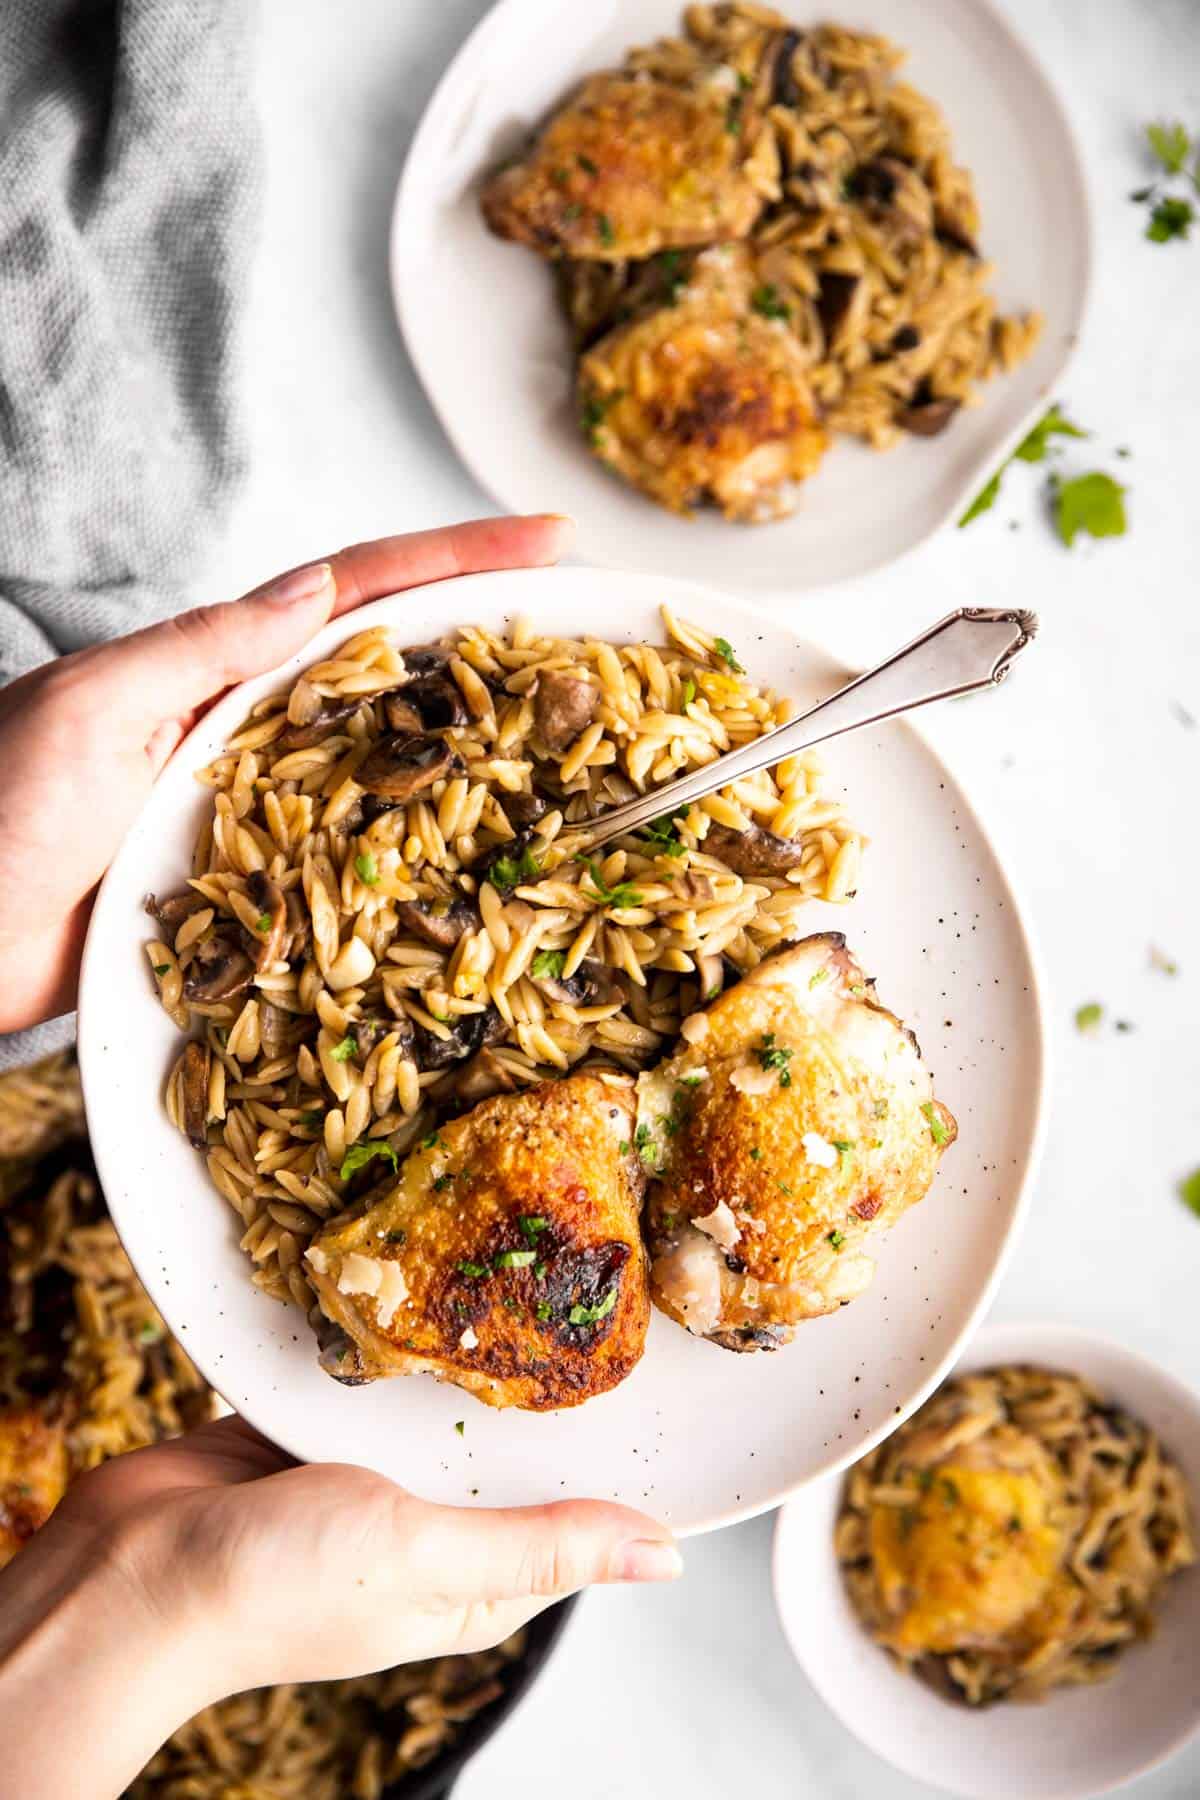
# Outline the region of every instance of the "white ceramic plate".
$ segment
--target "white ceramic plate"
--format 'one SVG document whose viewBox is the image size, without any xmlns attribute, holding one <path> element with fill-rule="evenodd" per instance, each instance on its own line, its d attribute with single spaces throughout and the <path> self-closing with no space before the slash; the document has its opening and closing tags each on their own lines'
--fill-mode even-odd
<svg viewBox="0 0 1200 1800">
<path fill-rule="evenodd" d="M 1132 1647 L 1107 1684 L 1053 1694 L 1040 1706 L 996 1706 L 977 1713 L 947 1702 L 905 1673 L 863 1634 L 848 1604 L 832 1547 L 842 1479 L 814 1482 L 781 1511 L 776 1529 L 774 1563 L 775 1600 L 785 1634 L 812 1685 L 838 1717 L 870 1748 L 911 1776 L 972 1800 L 1085 1800 L 1134 1779 L 1177 1749 L 1200 1728 L 1200 1690 L 1194 1650 L 1200 1638 L 1200 1567 L 1186 1571 L 1169 1584 L 1157 1631 L 1148 1643 Z M 979 1333 L 955 1372 L 1011 1362 L 1028 1362 L 1080 1374 L 1152 1427 L 1177 1460 L 1194 1496 L 1200 1496 L 1200 1396 L 1132 1350 L 1080 1330 L 1053 1325 L 992 1325 Z"/>
<path fill-rule="evenodd" d="M 545 1416 L 495 1411 L 423 1377 L 347 1390 L 320 1372 L 305 1320 L 252 1288 L 231 1212 L 209 1185 L 202 1160 L 165 1121 L 160 1091 L 180 1041 L 151 992 L 143 952 L 142 896 L 178 888 L 207 798 L 192 780 L 257 700 L 367 623 L 386 623 L 417 643 L 469 621 L 496 626 L 525 611 L 546 631 L 661 639 L 657 607 L 663 599 L 732 641 L 753 676 L 814 700 L 840 683 L 828 660 L 776 624 L 708 591 L 649 577 L 570 569 L 466 577 L 380 602 L 333 624 L 282 671 L 255 679 L 214 707 L 172 759 L 101 888 L 85 952 L 80 1009 L 80 1053 L 92 1143 L 113 1217 L 145 1285 L 199 1367 L 235 1408 L 298 1456 L 372 1464 L 425 1496 L 459 1503 L 508 1504 L 590 1493 L 648 1507 L 683 1531 L 706 1529 L 770 1506 L 800 1483 L 855 1456 L 889 1430 L 943 1373 L 989 1298 L 1017 1220 L 1040 1128 L 1042 1036 L 1036 976 L 1018 910 L 982 828 L 947 772 L 915 733 L 897 724 L 838 742 L 827 760 L 872 841 L 859 898 L 845 908 L 813 905 L 811 929 L 845 928 L 889 1005 L 915 1026 L 961 1132 L 933 1191 L 884 1245 L 873 1289 L 837 1316 L 806 1324 L 793 1347 L 774 1355 L 736 1356 L 694 1339 L 656 1313 L 643 1362 L 620 1388 L 577 1409 Z"/>
<path fill-rule="evenodd" d="M 396 200 L 391 241 L 392 288 L 409 352 L 449 438 L 473 475 L 501 506 L 516 513 L 558 509 L 577 518 L 581 559 L 762 591 L 816 589 L 892 562 L 960 511 L 1060 385 L 1082 321 L 1090 261 L 1090 225 L 1080 159 L 1063 108 L 1033 55 L 987 0 L 878 0 L 847 16 L 911 49 L 907 78 L 945 108 L 958 158 L 975 172 L 997 297 L 1005 309 L 1041 308 L 1047 323 L 1034 356 L 1011 376 L 990 383 L 979 407 L 963 414 L 946 434 L 878 455 L 843 439 L 834 446 L 791 519 L 759 528 L 736 527 L 709 513 L 687 520 L 671 516 L 609 475 L 581 444 L 571 395 L 571 355 L 547 268 L 533 253 L 492 237 L 478 211 L 479 182 L 588 71 L 611 64 L 631 45 L 678 31 L 683 0 L 500 0 L 467 41 L 434 95 L 412 145 Z M 777 0 L 780 9 L 803 24 L 829 15 L 823 0 Z"/>
</svg>

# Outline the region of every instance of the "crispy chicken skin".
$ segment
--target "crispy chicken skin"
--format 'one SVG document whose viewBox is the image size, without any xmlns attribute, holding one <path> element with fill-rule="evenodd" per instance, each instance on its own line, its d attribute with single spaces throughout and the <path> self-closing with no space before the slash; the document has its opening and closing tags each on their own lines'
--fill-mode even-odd
<svg viewBox="0 0 1200 1800">
<path fill-rule="evenodd" d="M 649 1315 L 646 1263 L 638 1225 L 643 1178 L 631 1148 L 635 1105 L 632 1083 L 622 1076 L 581 1073 L 513 1095 L 498 1095 L 438 1131 L 407 1158 L 394 1185 L 359 1218 L 330 1224 L 310 1246 L 306 1259 L 323 1311 L 337 1329 L 327 1342 L 322 1365 L 351 1384 L 387 1375 L 430 1373 L 464 1388 L 488 1405 L 538 1411 L 579 1404 L 624 1380 L 642 1355 Z"/>
<path fill-rule="evenodd" d="M 66 1491 L 69 1469 L 63 1421 L 49 1421 L 37 1407 L 0 1411 L 0 1568 L 7 1564 L 30 1536 L 47 1520 Z"/>
<path fill-rule="evenodd" d="M 757 522 L 786 515 L 796 505 L 797 485 L 817 468 L 827 443 L 808 383 L 803 349 L 783 319 L 765 316 L 754 304 L 758 292 L 752 255 L 742 245 L 725 244 L 700 254 L 674 299 L 608 331 L 581 359 L 577 383 L 581 425 L 597 457 L 616 473 L 670 509 L 683 512 L 709 501 L 732 521 Z"/>
<path fill-rule="evenodd" d="M 662 1171 L 652 1183 L 645 1217 L 653 1299 L 660 1308 L 691 1331 L 734 1351 L 773 1348 L 790 1340 L 796 1323 L 834 1310 L 863 1291 L 875 1272 L 864 1243 L 924 1196 L 957 1126 L 934 1093 L 912 1034 L 882 1006 L 838 933 L 823 933 L 776 953 L 684 1026 L 685 1049 L 675 1059 L 640 1077 L 638 1142 L 644 1160 Z"/>
<path fill-rule="evenodd" d="M 751 133 L 728 130 L 731 90 L 715 70 L 691 85 L 667 83 L 643 73 L 605 72 L 588 79 L 572 100 L 553 117 L 524 159 L 492 176 L 481 197 L 485 217 L 493 232 L 548 255 L 615 261 L 749 233 L 763 202 L 741 169 Z"/>
</svg>

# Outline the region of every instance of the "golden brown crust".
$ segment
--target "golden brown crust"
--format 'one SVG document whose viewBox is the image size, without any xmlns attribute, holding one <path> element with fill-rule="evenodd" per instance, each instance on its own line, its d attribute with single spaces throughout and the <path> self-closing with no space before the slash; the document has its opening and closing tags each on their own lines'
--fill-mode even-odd
<svg viewBox="0 0 1200 1800">
<path fill-rule="evenodd" d="M 64 1421 L 48 1419 L 40 1408 L 30 1407 L 0 1412 L 0 1568 L 7 1564 L 30 1536 L 46 1521 L 66 1491 L 69 1469 Z"/>
<path fill-rule="evenodd" d="M 492 177 L 481 198 L 486 221 L 495 233 L 549 255 L 612 261 L 650 256 L 660 250 L 746 235 L 761 209 L 762 200 L 741 171 L 747 136 L 727 130 L 729 95 L 714 87 L 692 88 L 620 72 L 605 72 L 586 81 L 575 98 L 553 117 L 526 158 Z"/>
<path fill-rule="evenodd" d="M 646 1266 L 638 1224 L 641 1178 L 631 1151 L 634 1100 L 627 1080 L 581 1074 L 489 1100 L 440 1130 L 409 1157 L 395 1186 L 360 1218 L 332 1225 L 318 1236 L 310 1266 L 324 1311 L 358 1346 L 348 1370 L 352 1377 L 429 1372 L 460 1385 L 488 1404 L 540 1410 L 577 1404 L 621 1382 L 642 1355 L 649 1314 Z M 339 1289 L 351 1254 L 397 1266 L 407 1289 L 392 1318 L 382 1320 L 376 1296 Z"/>
</svg>

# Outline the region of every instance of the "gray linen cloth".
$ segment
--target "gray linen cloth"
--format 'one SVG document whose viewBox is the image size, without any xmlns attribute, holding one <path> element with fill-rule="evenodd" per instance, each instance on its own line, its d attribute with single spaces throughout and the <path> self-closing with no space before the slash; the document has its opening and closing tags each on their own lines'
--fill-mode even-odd
<svg viewBox="0 0 1200 1800">
<path fill-rule="evenodd" d="M 65 650 L 118 635 L 179 608 L 204 547 L 219 526 L 244 460 L 235 421 L 232 340 L 248 268 L 257 206 L 259 157 L 248 92 L 252 7 L 247 0 L 0 0 L 0 684 Z M 0 1067 L 21 1063 L 71 1040 L 72 1020 L 0 1040 Z"/>
</svg>

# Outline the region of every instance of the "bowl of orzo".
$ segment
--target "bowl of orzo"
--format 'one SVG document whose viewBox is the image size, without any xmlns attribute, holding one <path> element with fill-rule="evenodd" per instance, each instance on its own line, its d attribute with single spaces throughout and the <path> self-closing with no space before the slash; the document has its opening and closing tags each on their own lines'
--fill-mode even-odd
<svg viewBox="0 0 1200 1800">
<path fill-rule="evenodd" d="M 590 857 L 571 849 L 581 819 L 749 740 L 838 685 L 842 671 L 778 622 L 689 584 L 580 568 L 465 577 L 378 602 L 332 624 L 287 666 L 246 683 L 209 712 L 171 760 L 100 890 L 84 961 L 79 1048 L 93 1142 L 115 1223 L 146 1287 L 201 1370 L 231 1404 L 299 1457 L 366 1462 L 428 1497 L 466 1504 L 522 1503 L 567 1494 L 612 1494 L 694 1532 L 752 1513 L 875 1444 L 940 1378 L 990 1295 L 1019 1219 L 1041 1131 L 1042 1035 L 1036 967 L 1020 911 L 982 825 L 947 770 L 912 728 L 894 722 L 786 763 Z M 915 1033 L 959 1130 L 951 1162 L 881 1247 L 875 1283 L 850 1305 L 807 1321 L 782 1355 L 730 1355 L 662 1314 L 622 1321 L 615 1270 L 640 1266 L 636 1200 L 625 1242 L 556 1253 L 550 1195 L 576 1133 L 593 1159 L 639 1160 L 623 1095 L 681 1048 L 683 1022 L 796 943 L 837 944 L 836 929 Z M 463 1135 L 506 1112 L 517 1123 L 502 1160 L 527 1183 L 514 1243 L 478 1265 L 454 1249 L 452 1353 L 469 1359 L 486 1283 L 511 1312 L 516 1354 L 563 1385 L 485 1392 L 426 1351 L 413 1256 L 413 1193 L 429 1198 L 444 1236 L 471 1211 L 470 1182 L 496 1175 L 495 1140 Z M 637 1343 L 625 1361 L 588 1386 L 592 1345 L 618 1346 L 628 1323 Z M 772 1089 L 790 1082 L 788 1048 L 758 1053 Z M 336 1236 L 370 1224 L 370 1242 L 331 1260 Z M 756 859 L 727 849 L 749 827 Z M 404 1227 L 378 1211 L 405 1202 Z M 413 1338 L 383 1332 L 405 1315 Z"/>
</svg>

